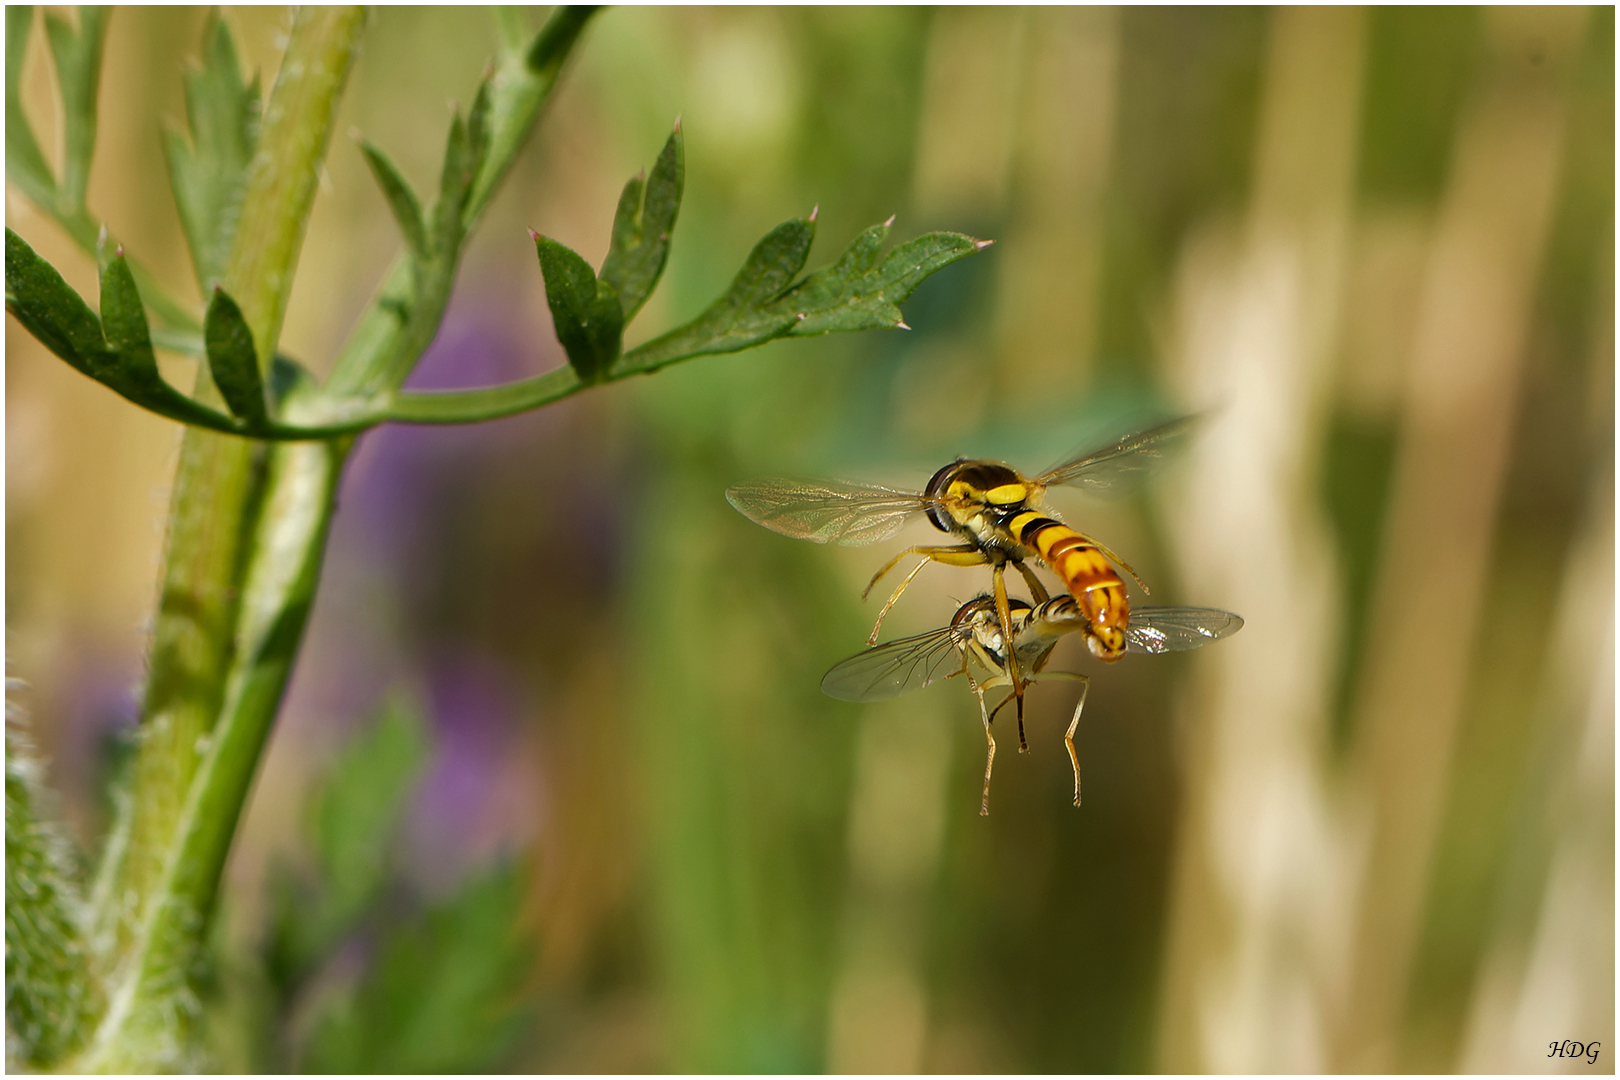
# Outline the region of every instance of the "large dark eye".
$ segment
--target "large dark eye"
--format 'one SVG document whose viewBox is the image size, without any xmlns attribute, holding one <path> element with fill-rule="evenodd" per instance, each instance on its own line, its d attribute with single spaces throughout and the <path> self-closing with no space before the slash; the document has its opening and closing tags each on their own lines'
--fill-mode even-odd
<svg viewBox="0 0 1620 1080">
<path fill-rule="evenodd" d="M 948 487 L 955 472 L 962 463 L 962 459 L 957 459 L 936 472 L 925 488 L 925 495 L 932 499 L 940 498 Z M 930 502 L 926 511 L 927 515 L 936 528 L 946 533 L 954 531 L 954 523 L 950 522 L 940 506 L 934 502 Z"/>
</svg>

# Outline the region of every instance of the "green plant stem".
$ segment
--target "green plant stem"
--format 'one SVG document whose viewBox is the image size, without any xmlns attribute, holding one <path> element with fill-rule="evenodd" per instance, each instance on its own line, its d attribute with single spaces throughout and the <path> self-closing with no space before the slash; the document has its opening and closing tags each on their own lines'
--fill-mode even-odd
<svg viewBox="0 0 1620 1080">
<path fill-rule="evenodd" d="M 473 185 L 463 216 L 469 231 L 478 220 L 526 142 L 554 88 L 565 61 L 596 8 L 589 6 L 558 6 L 530 45 L 520 45 L 515 14 L 502 12 L 498 21 L 503 44 L 491 81 L 490 144 L 485 163 Z M 376 394 L 395 390 L 405 381 L 430 340 L 406 344 L 411 331 L 410 321 L 399 316 L 400 305 L 421 301 L 412 295 L 410 259 L 403 253 L 389 270 L 372 303 L 342 349 L 328 380 L 328 390 L 335 396 Z M 449 299 L 447 289 L 439 305 Z"/>
<path fill-rule="evenodd" d="M 110 1006 L 81 1067 L 130 1070 L 185 1066 L 183 1021 L 188 1006 L 187 972 L 206 926 L 235 829 L 295 658 L 316 589 L 338 481 L 353 439 L 277 444 L 256 464 L 262 442 L 188 430 L 175 492 L 169 558 L 155 639 L 145 732 L 137 761 L 124 868 L 101 893 L 109 898 L 136 895 L 138 902 L 98 920 L 124 930 L 105 935 L 117 943 L 108 959 L 121 971 Z M 303 9 L 272 95 L 226 281 L 249 323 L 260 358 L 273 355 L 313 184 L 361 20 L 356 13 Z M 555 13 L 528 56 L 507 52 L 493 153 L 465 212 L 476 217 L 531 130 L 588 13 L 565 9 Z M 351 340 L 351 371 L 404 378 L 410 364 L 400 370 L 399 321 L 385 311 L 383 323 L 364 320 Z M 321 423 L 297 397 L 285 409 L 286 422 L 306 430 Z M 379 392 L 363 397 L 363 411 L 391 407 L 393 396 L 384 376 Z M 209 376 L 200 371 L 196 397 L 211 406 L 221 402 Z M 366 423 L 327 425 L 334 433 L 366 427 Z M 557 387 L 544 401 L 563 396 L 576 387 Z"/>
<path fill-rule="evenodd" d="M 200 761 L 218 756 L 210 737 L 225 702 L 236 649 L 244 645 L 239 625 L 240 587 L 253 550 L 250 542 L 264 482 L 255 441 L 187 429 L 172 501 L 167 557 L 131 795 L 129 840 L 106 897 L 113 910 L 93 913 L 104 966 L 116 974 L 107 1012 L 82 1065 L 86 1068 L 137 1071 L 184 1066 L 189 970 L 209 916 L 218 874 L 206 841 L 194 835 L 200 822 L 214 830 L 220 814 L 226 817 L 225 846 L 251 776 L 251 763 L 234 799 L 197 803 L 213 772 L 198 773 Z M 261 356 L 273 355 L 300 245 L 338 101 L 365 21 L 359 8 L 302 8 L 297 16 L 271 98 L 226 279 L 245 314 Z M 196 397 L 207 405 L 221 402 L 206 369 L 199 372 Z"/>
<path fill-rule="evenodd" d="M 353 60 L 365 17 L 362 7 L 300 8 L 287 51 L 265 112 L 223 287 L 234 298 L 252 331 L 262 371 L 274 354 L 322 162 L 325 158 L 334 118 Z"/>
</svg>

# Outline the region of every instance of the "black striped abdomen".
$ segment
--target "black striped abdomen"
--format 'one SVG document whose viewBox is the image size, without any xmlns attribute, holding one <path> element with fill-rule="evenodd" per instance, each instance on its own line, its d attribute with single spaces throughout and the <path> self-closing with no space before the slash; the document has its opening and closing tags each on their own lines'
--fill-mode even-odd
<svg viewBox="0 0 1620 1080">
<path fill-rule="evenodd" d="M 1125 648 L 1124 631 L 1128 624 L 1129 606 L 1123 582 L 1106 558 L 1094 544 L 1062 523 L 1032 511 L 1026 511 L 1015 516 L 1008 524 L 1009 530 L 1020 543 L 1035 550 L 1045 564 L 1062 579 L 1090 624 L 1087 642 L 1093 654 L 1104 660 L 1114 660 L 1123 655 Z"/>
</svg>

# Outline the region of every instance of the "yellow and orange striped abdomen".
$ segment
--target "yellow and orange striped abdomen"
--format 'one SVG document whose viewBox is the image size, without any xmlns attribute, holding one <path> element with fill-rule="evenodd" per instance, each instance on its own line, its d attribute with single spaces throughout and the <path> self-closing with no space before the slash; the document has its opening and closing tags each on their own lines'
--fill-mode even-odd
<svg viewBox="0 0 1620 1080">
<path fill-rule="evenodd" d="M 1105 661 L 1117 660 L 1124 655 L 1126 645 L 1125 632 L 1129 618 L 1128 600 L 1122 580 L 1096 545 L 1062 523 L 1033 511 L 1026 511 L 1015 516 L 1008 522 L 1008 529 L 1019 543 L 1034 550 L 1052 571 L 1062 579 L 1091 625 L 1086 641 L 1094 655 Z"/>
</svg>

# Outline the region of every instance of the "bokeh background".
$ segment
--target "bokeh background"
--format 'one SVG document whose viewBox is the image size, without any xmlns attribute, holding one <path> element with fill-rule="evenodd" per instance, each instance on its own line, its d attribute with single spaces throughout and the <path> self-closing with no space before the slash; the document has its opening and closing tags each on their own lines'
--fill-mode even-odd
<svg viewBox="0 0 1620 1080">
<path fill-rule="evenodd" d="M 1143 1070 L 1610 1070 L 1547 1055 L 1551 1041 L 1614 1042 L 1613 9 L 623 9 L 596 18 L 546 118 L 470 248 L 448 318 L 412 385 L 470 387 L 559 365 L 526 225 L 601 260 L 618 191 L 684 116 L 687 189 L 666 280 L 630 333 L 632 344 L 692 315 L 721 290 L 758 236 L 819 203 L 818 266 L 862 228 L 897 212 L 896 238 L 944 227 L 999 241 L 927 282 L 905 309 L 912 330 L 773 344 L 585 394 L 540 413 L 467 429 L 390 428 L 365 435 L 346 476 L 318 605 L 231 867 L 221 948 L 248 957 L 264 932 L 268 868 L 297 855 L 307 792 L 390 694 L 415 700 L 432 727 L 432 755 L 393 853 L 399 887 L 432 899 L 501 858 L 526 877 L 521 1017 L 494 1066 L 526 1070 L 1138 1071 Z M 727 484 L 780 471 L 916 486 L 953 454 L 996 455 L 1032 471 L 1134 418 L 1204 409 L 1210 422 L 1159 484 L 1124 504 L 1054 496 L 1057 507 L 1135 563 L 1162 602 L 1227 607 L 1248 619 L 1238 637 L 1189 656 L 1129 659 L 1100 671 L 1071 641 L 1057 659 L 1095 676 L 1079 737 L 1087 800 L 1074 810 L 1062 737 L 1074 692 L 1060 683 L 1032 691 L 1028 757 L 1003 738 L 988 820 L 977 815 L 983 742 L 971 697 L 954 683 L 880 706 L 847 706 L 818 693 L 822 671 L 860 646 L 876 608 L 857 594 L 894 547 L 829 550 L 766 533 L 725 505 Z M 108 817 L 105 786 L 133 725 L 179 432 L 75 374 L 6 322 L 6 649 L 76 834 L 92 850 Z M 159 149 L 159 119 L 183 116 L 179 74 L 205 13 L 176 8 L 119 10 L 107 46 L 91 204 L 179 294 L 194 292 Z M 452 100 L 467 101 L 495 41 L 489 15 L 472 9 L 380 9 L 339 120 L 385 147 L 423 190 L 435 176 Z M 315 206 L 282 349 L 323 370 L 400 243 L 353 143 L 337 138 Z M 926 569 L 886 625 L 894 636 L 935 627 L 985 583 L 968 570 Z M 94 267 L 8 188 L 7 220 L 89 296 Z M 229 11 L 249 68 L 274 72 L 282 10 Z M 24 87 L 43 143 L 55 122 L 47 55 L 37 34 Z"/>
</svg>

